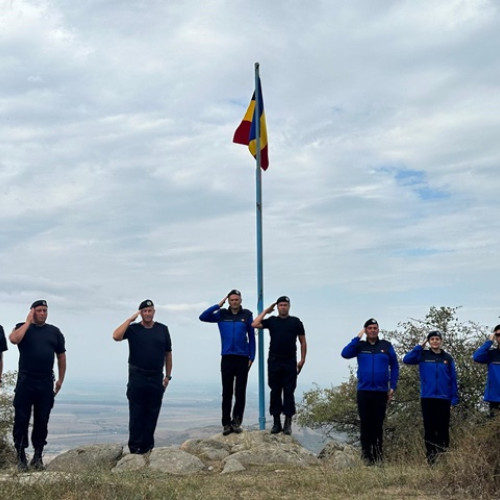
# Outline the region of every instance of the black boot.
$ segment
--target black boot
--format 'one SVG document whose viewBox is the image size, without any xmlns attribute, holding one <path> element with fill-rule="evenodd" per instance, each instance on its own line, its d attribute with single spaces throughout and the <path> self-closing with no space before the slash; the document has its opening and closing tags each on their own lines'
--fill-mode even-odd
<svg viewBox="0 0 500 500">
<path fill-rule="evenodd" d="M 274 422 L 273 426 L 271 430 L 271 434 L 276 434 L 281 432 L 282 431 L 282 427 L 280 417 L 280 415 L 273 415 L 274 421 Z"/>
<path fill-rule="evenodd" d="M 34 454 L 30 463 L 30 467 L 36 470 L 40 471 L 45 469 L 42 458 L 43 448 L 36 448 L 34 452 Z"/>
<path fill-rule="evenodd" d="M 237 434 L 242 433 L 243 429 L 242 429 L 240 420 L 238 418 L 234 418 L 231 423 L 231 426 L 232 432 L 237 433 Z"/>
<path fill-rule="evenodd" d="M 285 416 L 284 426 L 283 429 L 283 433 L 287 435 L 291 435 L 292 433 L 292 417 L 290 416 Z"/>
<path fill-rule="evenodd" d="M 25 450 L 24 448 L 21 448 L 17 449 L 17 468 L 19 472 L 26 472 L 28 469 L 27 459 L 26 455 Z"/>
</svg>

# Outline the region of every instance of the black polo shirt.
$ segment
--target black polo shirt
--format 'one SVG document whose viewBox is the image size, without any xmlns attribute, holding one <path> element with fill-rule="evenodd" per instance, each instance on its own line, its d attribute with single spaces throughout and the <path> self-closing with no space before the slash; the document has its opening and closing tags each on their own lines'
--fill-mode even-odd
<svg viewBox="0 0 500 500">
<path fill-rule="evenodd" d="M 269 329 L 270 340 L 269 355 L 278 357 L 287 358 L 296 357 L 297 348 L 296 343 L 298 336 L 304 336 L 305 332 L 303 324 L 299 318 L 291 316 L 284 318 L 277 316 L 273 316 L 262 320 L 262 324 L 263 328 Z"/>
<path fill-rule="evenodd" d="M 20 353 L 19 362 L 19 372 L 36 375 L 48 375 L 52 374 L 55 354 L 61 354 L 65 352 L 65 340 L 63 335 L 57 326 L 46 324 L 41 325 L 31 324 L 28 328 L 22 340 L 17 345 Z M 25 323 L 20 323 L 16 325 L 17 329 Z"/>
<path fill-rule="evenodd" d="M 153 326 L 150 328 L 143 327 L 142 323 L 134 323 L 128 326 L 123 338 L 128 340 L 129 346 L 129 364 L 143 370 L 152 371 L 162 371 L 165 364 L 165 358 L 166 352 L 171 352 L 172 350 L 170 334 L 167 326 L 158 322 L 154 322 Z"/>
</svg>

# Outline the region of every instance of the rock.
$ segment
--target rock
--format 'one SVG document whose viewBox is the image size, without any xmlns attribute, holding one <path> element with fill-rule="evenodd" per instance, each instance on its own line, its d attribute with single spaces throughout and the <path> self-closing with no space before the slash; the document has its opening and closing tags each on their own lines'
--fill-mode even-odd
<svg viewBox="0 0 500 500">
<path fill-rule="evenodd" d="M 190 439 L 186 441 L 181 445 L 180 449 L 186 452 L 196 456 L 205 461 L 220 461 L 230 455 L 231 448 L 228 444 L 215 439 Z"/>
<path fill-rule="evenodd" d="M 361 460 L 359 453 L 353 446 L 335 441 L 330 441 L 317 456 L 324 463 L 336 470 L 341 470 L 360 466 Z"/>
<path fill-rule="evenodd" d="M 105 469 L 110 470 L 115 466 L 122 456 L 123 452 L 123 446 L 115 444 L 104 444 L 100 445 L 91 445 L 70 450 L 57 456 L 46 465 L 47 471 L 80 472 L 98 469 Z"/>
<path fill-rule="evenodd" d="M 229 458 L 225 463 L 224 469 L 222 470 L 221 474 L 224 474 L 238 472 L 246 470 L 244 466 L 237 459 L 233 458 Z"/>
<path fill-rule="evenodd" d="M 169 474 L 178 475 L 184 475 L 199 472 L 205 468 L 204 463 L 197 457 L 186 452 L 173 447 L 155 448 L 151 453 L 146 455 L 128 454 L 121 459 L 113 470 L 113 472 L 136 470 L 146 467 Z"/>
<path fill-rule="evenodd" d="M 215 435 L 213 439 L 225 441 L 231 448 L 231 455 L 223 460 L 226 464 L 227 460 L 236 459 L 244 466 L 250 466 L 274 464 L 288 464 L 298 466 L 303 466 L 318 465 L 319 463 L 315 455 L 304 448 L 291 436 L 280 434 L 273 435 L 266 431 L 255 431 L 250 433 L 234 434 L 227 436 L 220 437 Z"/>
</svg>

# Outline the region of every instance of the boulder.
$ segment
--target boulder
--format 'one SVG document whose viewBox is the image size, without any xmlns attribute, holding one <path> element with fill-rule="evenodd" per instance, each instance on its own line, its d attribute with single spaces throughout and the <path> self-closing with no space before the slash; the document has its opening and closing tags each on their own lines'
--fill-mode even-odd
<svg viewBox="0 0 500 500">
<path fill-rule="evenodd" d="M 231 455 L 223 460 L 224 463 L 231 459 L 235 459 L 244 466 L 266 465 L 271 464 L 277 465 L 282 464 L 288 464 L 298 466 L 303 466 L 318 465 L 319 463 L 315 455 L 301 446 L 293 437 L 282 434 L 270 434 L 269 431 L 253 431 L 240 434 L 231 434 L 228 436 L 216 435 L 213 439 L 225 442 L 230 448 Z"/>
<path fill-rule="evenodd" d="M 336 470 L 341 470 L 360 466 L 362 462 L 358 451 L 353 446 L 335 441 L 330 441 L 317 456 L 323 463 Z"/>
<path fill-rule="evenodd" d="M 63 453 L 55 457 L 47 464 L 46 468 L 48 471 L 79 472 L 87 471 L 97 469 L 105 469 L 110 470 L 114 468 L 122 456 L 123 452 L 123 446 L 116 444 L 102 444 L 98 445 L 92 445 L 76 448 Z"/>
<path fill-rule="evenodd" d="M 197 457 L 179 449 L 174 447 L 154 448 L 150 453 L 145 455 L 129 454 L 125 455 L 117 464 L 112 472 L 118 472 L 136 470 L 146 467 L 163 472 L 167 474 L 180 475 L 184 475 L 199 472 L 205 468 L 204 463 Z"/>
<path fill-rule="evenodd" d="M 224 474 L 238 472 L 246 470 L 245 468 L 237 459 L 233 458 L 229 458 L 225 463 L 224 468 L 221 472 L 221 474 Z"/>
<path fill-rule="evenodd" d="M 220 461 L 230 455 L 231 446 L 219 440 L 208 438 L 210 439 L 190 439 L 186 441 L 181 445 L 180 449 L 186 452 L 196 456 L 202 460 L 210 462 L 215 461 Z"/>
</svg>

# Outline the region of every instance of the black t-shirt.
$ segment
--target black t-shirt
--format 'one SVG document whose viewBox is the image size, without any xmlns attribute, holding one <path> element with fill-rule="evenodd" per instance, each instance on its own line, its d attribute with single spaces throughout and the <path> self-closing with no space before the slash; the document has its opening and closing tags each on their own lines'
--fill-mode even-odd
<svg viewBox="0 0 500 500">
<path fill-rule="evenodd" d="M 48 324 L 39 325 L 31 324 L 28 328 L 22 340 L 18 345 L 20 355 L 19 360 L 19 372 L 31 374 L 47 375 L 52 374 L 55 354 L 61 354 L 65 352 L 65 340 L 63 335 L 59 329 L 55 326 Z M 23 325 L 25 323 L 20 323 L 16 325 L 16 329 Z"/>
<path fill-rule="evenodd" d="M 263 328 L 269 329 L 270 340 L 269 353 L 271 355 L 279 357 L 296 357 L 296 341 L 298 336 L 305 335 L 305 332 L 303 324 L 299 318 L 291 316 L 285 318 L 281 318 L 278 316 L 272 316 L 261 321 Z"/>
<path fill-rule="evenodd" d="M 8 348 L 7 344 L 3 327 L 0 324 L 0 353 L 1 353 L 7 350 Z"/>
<path fill-rule="evenodd" d="M 129 364 L 144 370 L 153 371 L 162 371 L 165 363 L 165 358 L 166 352 L 171 352 L 172 348 L 170 334 L 167 326 L 158 322 L 154 322 L 153 326 L 150 328 L 143 327 L 142 323 L 134 323 L 128 326 L 123 338 L 128 340 L 129 346 Z"/>
</svg>

